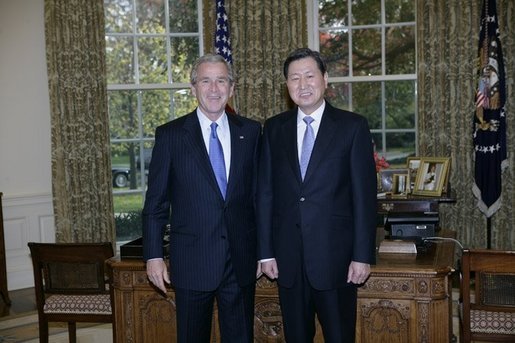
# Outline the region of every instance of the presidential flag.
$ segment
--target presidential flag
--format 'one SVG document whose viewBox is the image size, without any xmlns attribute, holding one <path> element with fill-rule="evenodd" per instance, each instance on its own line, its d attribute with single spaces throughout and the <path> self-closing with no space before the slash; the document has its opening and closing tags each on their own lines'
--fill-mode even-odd
<svg viewBox="0 0 515 343">
<path fill-rule="evenodd" d="M 224 0 L 216 0 L 216 22 L 215 45 L 215 50 L 216 54 L 223 56 L 226 61 L 232 64 L 232 54 L 230 37 L 229 30 L 229 22 L 227 14 L 225 9 L 225 5 Z"/>
<path fill-rule="evenodd" d="M 484 0 L 482 9 L 480 27 L 478 52 L 477 77 L 478 84 L 475 96 L 475 109 L 473 125 L 473 139 L 475 150 L 475 183 L 473 187 L 473 192 L 477 199 L 479 208 L 489 219 L 501 206 L 501 174 L 508 164 L 506 146 L 506 119 L 505 104 L 506 100 L 505 71 L 501 46 L 495 0 Z"/>
</svg>

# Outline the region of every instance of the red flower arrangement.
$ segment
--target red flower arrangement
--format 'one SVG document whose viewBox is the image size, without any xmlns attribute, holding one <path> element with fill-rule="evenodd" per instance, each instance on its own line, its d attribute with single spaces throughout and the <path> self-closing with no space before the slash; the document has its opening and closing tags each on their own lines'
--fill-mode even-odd
<svg viewBox="0 0 515 343">
<path fill-rule="evenodd" d="M 378 172 L 383 169 L 387 169 L 389 166 L 389 164 L 386 160 L 384 156 L 379 157 L 378 153 L 374 151 L 374 157 L 376 168 L 376 172 Z"/>
</svg>

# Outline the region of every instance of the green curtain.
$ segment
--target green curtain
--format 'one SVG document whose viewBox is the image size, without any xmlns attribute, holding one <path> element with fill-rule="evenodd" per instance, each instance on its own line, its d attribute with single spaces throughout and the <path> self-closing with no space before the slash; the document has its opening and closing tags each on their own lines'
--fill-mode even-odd
<svg viewBox="0 0 515 343">
<path fill-rule="evenodd" d="M 45 30 L 47 65 L 51 113 L 51 142 L 52 188 L 57 242 L 86 242 L 115 241 L 111 176 L 106 80 L 104 20 L 103 0 L 45 0 Z"/>
<path fill-rule="evenodd" d="M 474 172 L 474 151 L 472 139 L 472 126 L 474 111 L 474 97 L 477 84 L 476 75 L 480 17 L 482 1 L 458 0 L 417 0 L 417 48 L 418 72 L 419 156 L 444 156 L 451 157 L 452 168 L 450 181 L 453 193 L 456 197 L 456 204 L 441 205 L 441 226 L 457 231 L 457 238 L 468 247 L 486 247 L 486 218 L 477 207 L 477 201 L 472 192 Z M 491 229 L 492 248 L 515 250 L 515 215 L 514 163 L 515 139 L 514 130 L 515 100 L 513 90 L 515 70 L 515 2 L 511 0 L 497 0 L 497 8 L 501 38 L 507 73 L 507 145 L 509 166 L 502 175 L 502 208 L 491 218 Z"/>
<path fill-rule="evenodd" d="M 235 95 L 233 99 L 233 107 L 244 116 L 263 122 L 267 118 L 285 110 L 291 106 L 282 70 L 283 63 L 289 52 L 299 47 L 307 46 L 306 4 L 304 0 L 231 0 L 225 2 L 230 24 L 230 35 L 233 54 L 233 65 L 237 79 Z M 214 0 L 204 0 L 203 4 L 204 12 L 204 51 L 213 52 L 216 10 Z"/>
</svg>

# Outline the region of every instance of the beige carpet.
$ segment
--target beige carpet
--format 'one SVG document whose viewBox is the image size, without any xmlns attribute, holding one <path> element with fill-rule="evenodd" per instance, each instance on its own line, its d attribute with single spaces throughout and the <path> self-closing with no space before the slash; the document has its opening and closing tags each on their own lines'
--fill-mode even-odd
<svg viewBox="0 0 515 343">
<path fill-rule="evenodd" d="M 21 315 L 10 316 L 0 320 L 0 343 L 22 342 L 33 343 L 39 343 L 38 323 L 37 312 L 31 312 Z M 108 343 L 113 342 L 112 337 L 112 324 L 97 324 L 77 323 L 77 341 L 80 343 L 90 343 L 103 342 Z M 68 333 L 66 323 L 51 323 L 49 327 L 50 337 L 48 342 L 55 343 L 68 343 Z"/>
</svg>

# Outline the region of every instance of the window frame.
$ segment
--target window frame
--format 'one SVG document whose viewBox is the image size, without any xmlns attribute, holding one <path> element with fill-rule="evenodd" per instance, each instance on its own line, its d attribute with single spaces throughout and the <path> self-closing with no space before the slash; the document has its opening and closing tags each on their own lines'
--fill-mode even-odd
<svg viewBox="0 0 515 343">
<path fill-rule="evenodd" d="M 106 32 L 105 37 L 106 41 L 112 37 L 119 37 L 128 38 L 132 40 L 133 55 L 132 60 L 134 64 L 134 79 L 132 83 L 121 84 L 119 83 L 107 83 L 107 92 L 126 91 L 134 91 L 137 96 L 135 113 L 137 117 L 137 133 L 134 137 L 116 138 L 110 138 L 110 144 L 130 143 L 135 144 L 138 150 L 138 155 L 139 161 L 145 161 L 145 144 L 155 141 L 155 137 L 146 137 L 143 128 L 143 92 L 148 91 L 162 90 L 166 91 L 183 90 L 189 90 L 190 86 L 189 82 L 174 82 L 172 76 L 172 49 L 170 41 L 173 38 L 193 37 L 198 39 L 198 52 L 200 57 L 204 52 L 204 33 L 203 0 L 195 0 L 197 4 L 197 16 L 198 30 L 195 32 L 170 32 L 170 10 L 169 1 L 164 1 L 164 20 L 165 33 L 146 33 L 138 32 L 137 17 L 136 10 L 131 15 L 131 32 Z M 166 42 L 167 83 L 141 83 L 139 72 L 138 43 L 138 38 L 152 38 L 163 37 Z M 141 195 L 141 208 L 143 207 L 147 188 L 147 170 L 144 163 L 140 163 L 138 168 L 137 189 L 118 189 L 113 186 L 112 191 L 113 199 L 129 195 Z M 169 120 L 176 118 L 173 101 L 169 102 L 171 116 Z M 132 4 L 133 8 L 136 9 L 138 0 L 129 0 Z M 128 240 L 119 240 L 116 236 L 119 245 Z M 111 119 L 109 125 L 111 131 Z M 110 67 L 106 64 L 106 68 Z"/>
<path fill-rule="evenodd" d="M 328 77 L 328 84 L 336 84 L 366 82 L 381 82 L 381 129 L 370 129 L 372 134 L 381 133 L 381 149 L 377 151 L 380 155 L 387 156 L 387 134 L 396 133 L 414 133 L 415 137 L 415 156 L 418 156 L 418 142 L 419 138 L 418 127 L 418 104 L 417 100 L 418 96 L 417 92 L 418 84 L 417 76 L 418 72 L 416 28 L 416 1 L 415 4 L 415 21 L 411 22 L 386 23 L 385 0 L 381 0 L 381 23 L 377 24 L 361 25 L 354 25 L 350 19 L 347 25 L 338 28 L 344 27 L 350 30 L 348 55 L 349 59 L 349 74 L 352 75 L 353 68 L 352 53 L 352 29 L 358 29 L 379 28 L 381 32 L 381 75 L 361 76 L 348 76 Z M 415 73 L 411 74 L 406 74 L 386 75 L 386 45 L 385 32 L 388 27 L 414 26 L 415 40 Z M 390 81 L 414 81 L 415 92 L 414 96 L 415 108 L 414 128 L 392 129 L 386 129 L 386 91 L 385 82 Z M 320 45 L 319 38 L 320 30 L 326 30 L 330 29 L 318 26 L 318 0 L 306 0 L 307 11 L 308 47 L 316 51 L 320 51 Z M 352 94 L 352 86 L 349 95 L 349 110 L 353 111 Z M 348 13 L 351 13 L 351 1 L 347 0 Z"/>
</svg>

